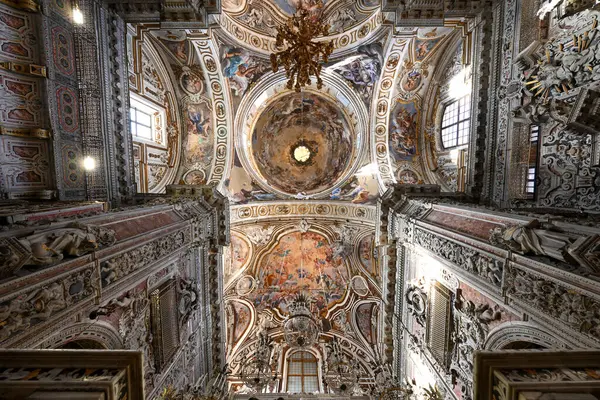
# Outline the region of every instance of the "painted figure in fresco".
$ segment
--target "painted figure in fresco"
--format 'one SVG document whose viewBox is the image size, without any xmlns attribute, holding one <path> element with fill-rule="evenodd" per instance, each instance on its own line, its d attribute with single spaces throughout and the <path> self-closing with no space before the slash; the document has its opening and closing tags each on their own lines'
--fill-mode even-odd
<svg viewBox="0 0 600 400">
<path fill-rule="evenodd" d="M 417 71 L 412 71 L 410 72 L 409 72 L 404 83 L 403 88 L 405 91 L 410 92 L 416 90 L 419 85 L 421 81 L 421 74 Z"/>
<path fill-rule="evenodd" d="M 240 48 L 228 48 L 224 56 L 224 75 L 229 79 L 231 87 L 236 97 L 244 94 L 252 81 L 258 78 L 258 74 L 262 73 L 265 69 L 264 65 L 256 63 L 252 60 L 247 51 Z"/>
<path fill-rule="evenodd" d="M 406 107 L 402 106 L 392 118 L 392 127 L 390 133 L 390 144 L 397 158 L 402 159 L 409 159 L 416 154 L 416 137 L 417 115 L 416 111 L 412 112 Z"/>
<path fill-rule="evenodd" d="M 213 154 L 212 143 L 213 145 L 212 124 L 212 113 L 208 105 L 204 103 L 198 104 L 187 104 L 187 110 L 188 118 L 186 122 L 186 133 L 184 139 L 185 146 L 184 149 L 185 163 L 190 167 L 195 166 L 194 169 L 200 169 L 197 165 L 206 165 L 210 164 Z"/>
<path fill-rule="evenodd" d="M 202 91 L 203 87 L 203 83 L 201 78 L 197 75 L 193 73 L 184 73 L 181 78 L 181 82 L 183 87 L 187 92 L 192 94 L 196 94 Z"/>
<path fill-rule="evenodd" d="M 397 179 L 399 183 L 408 184 L 417 184 L 419 183 L 419 179 L 417 175 L 414 171 L 406 169 L 407 170 L 403 170 L 398 173 L 398 179 Z"/>
<path fill-rule="evenodd" d="M 421 42 L 417 42 L 416 47 L 416 55 L 418 59 L 424 59 L 427 55 L 430 49 L 429 44 L 429 42 L 423 41 Z"/>
<path fill-rule="evenodd" d="M 188 117 L 189 119 L 195 127 L 195 130 L 190 131 L 194 134 L 199 135 L 206 137 L 210 136 L 211 130 L 211 123 L 210 116 L 203 118 L 201 112 L 188 110 Z"/>
<path fill-rule="evenodd" d="M 309 15 L 310 15 L 311 19 L 316 21 L 319 17 L 321 13 L 324 6 L 324 0 L 285 0 L 288 4 L 296 10 L 304 10 L 308 11 Z"/>
<path fill-rule="evenodd" d="M 372 89 L 379 78 L 383 62 L 383 58 L 382 54 L 383 50 L 381 44 L 377 43 L 359 46 L 357 51 L 360 56 L 359 58 L 354 58 L 347 64 L 341 65 L 336 68 L 336 72 L 340 73 L 343 77 L 351 82 L 364 98 L 370 99 L 372 93 Z"/>
<path fill-rule="evenodd" d="M 330 33 L 342 33 L 346 27 L 350 26 L 357 22 L 355 15 L 355 11 L 349 7 L 338 8 L 329 18 L 328 21 L 330 25 Z"/>
</svg>

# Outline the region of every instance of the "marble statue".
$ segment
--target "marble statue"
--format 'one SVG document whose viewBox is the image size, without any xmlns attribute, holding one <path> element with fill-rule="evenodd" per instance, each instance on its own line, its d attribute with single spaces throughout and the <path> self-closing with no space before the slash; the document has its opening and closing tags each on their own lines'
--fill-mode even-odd
<svg viewBox="0 0 600 400">
<path fill-rule="evenodd" d="M 28 236 L 17 239 L 24 252 L 27 259 L 22 265 L 38 265 L 46 266 L 51 265 L 60 261 L 66 256 L 81 256 L 93 251 L 101 247 L 109 246 L 115 243 L 116 239 L 114 231 L 102 227 L 77 223 L 73 223 L 64 228 L 35 232 Z M 9 244 L 4 244 L 0 246 L 0 254 L 5 255 L 0 264 L 0 269 L 11 268 L 15 263 L 15 255 Z"/>
<path fill-rule="evenodd" d="M 577 262 L 568 254 L 569 247 L 575 242 L 575 239 L 566 234 L 561 232 L 544 229 L 538 220 L 533 220 L 525 225 L 502 228 L 496 228 L 491 231 L 490 239 L 490 243 L 504 247 L 517 253 L 525 255 L 530 254 L 547 256 L 565 262 L 573 264 Z"/>
</svg>

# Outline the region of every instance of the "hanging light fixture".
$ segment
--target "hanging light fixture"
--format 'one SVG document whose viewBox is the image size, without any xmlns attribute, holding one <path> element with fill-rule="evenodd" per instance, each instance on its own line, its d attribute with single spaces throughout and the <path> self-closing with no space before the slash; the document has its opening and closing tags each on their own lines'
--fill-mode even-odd
<svg viewBox="0 0 600 400">
<path fill-rule="evenodd" d="M 309 307 L 309 299 L 303 294 L 299 294 L 289 306 L 290 313 L 284 324 L 284 335 L 286 343 L 291 347 L 298 348 L 304 348 L 309 347 L 316 343 L 319 335 L 319 326 L 312 314 Z"/>
<path fill-rule="evenodd" d="M 273 348 L 273 344 L 271 339 L 266 332 L 260 333 L 255 352 L 252 357 L 246 360 L 241 367 L 240 377 L 248 387 L 257 392 L 259 392 L 269 384 L 277 379 L 277 373 L 273 368 L 271 361 L 271 356 Z"/>
<path fill-rule="evenodd" d="M 351 396 L 359 380 L 359 365 L 355 360 L 344 353 L 337 338 L 333 337 L 332 341 L 326 344 L 327 353 L 327 357 L 326 361 L 323 365 L 323 380 L 329 389 L 338 395 L 342 395 Z"/>
<path fill-rule="evenodd" d="M 300 9 L 293 16 L 289 18 L 286 24 L 277 28 L 276 44 L 277 48 L 286 47 L 282 50 L 270 55 L 273 72 L 277 72 L 280 66 L 284 68 L 288 79 L 287 88 L 300 92 L 302 87 L 311 84 L 311 76 L 316 76 L 317 88 L 321 89 L 323 84 L 320 74 L 323 63 L 327 63 L 334 47 L 332 41 L 312 41 L 319 36 L 327 36 L 329 27 L 318 18 L 311 18 L 311 14 L 306 9 Z"/>
<path fill-rule="evenodd" d="M 80 10 L 78 2 L 75 2 L 73 7 L 72 14 L 73 22 L 78 25 L 82 25 L 84 22 L 84 17 L 82 11 Z"/>
</svg>

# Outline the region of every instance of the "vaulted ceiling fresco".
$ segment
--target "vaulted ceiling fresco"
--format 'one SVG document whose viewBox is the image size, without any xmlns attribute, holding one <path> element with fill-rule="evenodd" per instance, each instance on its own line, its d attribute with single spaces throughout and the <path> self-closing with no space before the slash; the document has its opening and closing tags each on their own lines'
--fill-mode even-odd
<svg viewBox="0 0 600 400">
<path fill-rule="evenodd" d="M 283 368 L 284 360 L 296 350 L 285 342 L 283 325 L 290 315 L 290 306 L 299 295 L 308 297 L 313 315 L 324 328 L 324 340 L 329 341 L 335 337 L 341 340 L 344 351 L 361 355 L 365 376 L 371 376 L 378 356 L 371 347 L 382 341 L 382 322 L 380 318 L 382 287 L 381 263 L 375 249 L 372 218 L 375 211 L 369 206 L 355 206 L 350 209 L 342 203 L 324 210 L 315 202 L 310 202 L 303 207 L 298 206 L 287 209 L 280 203 L 265 203 L 249 212 L 247 204 L 232 207 L 232 243 L 224 265 L 228 355 L 232 372 L 230 378 L 233 388 L 242 392 L 246 391 L 242 378 L 243 361 L 252 355 L 263 332 L 267 331 L 280 355 L 278 368 Z M 313 349 L 324 359 L 324 350 L 317 347 Z M 262 216 L 255 219 L 247 215 L 254 212 Z M 329 217 L 318 217 L 325 211 Z"/>
<path fill-rule="evenodd" d="M 175 183 L 215 185 L 231 200 L 232 243 L 223 256 L 227 327 L 226 340 L 232 390 L 241 393 L 250 390 L 242 381 L 242 364 L 257 348 L 261 334 L 268 333 L 280 355 L 276 367 L 282 374 L 284 361 L 295 350 L 285 343 L 283 326 L 290 316 L 290 306 L 299 295 L 307 297 L 311 314 L 320 322 L 322 343 L 339 340 L 343 351 L 358 358 L 365 377 L 372 377 L 385 347 L 384 321 L 381 317 L 386 272 L 375 246 L 376 201 L 390 184 L 436 183 L 451 189 L 456 186 L 456 167 L 438 141 L 435 127 L 440 117 L 440 100 L 447 89 L 447 77 L 468 62 L 469 45 L 460 22 L 444 27 L 397 29 L 388 24 L 376 1 L 364 0 L 223 0 L 219 24 L 207 31 L 157 29 L 151 26 L 130 31 L 131 41 L 154 49 L 157 80 L 175 82 L 161 103 L 168 110 L 166 131 L 177 158 Z M 336 49 L 321 71 L 323 88 L 308 87 L 299 93 L 287 90 L 285 72 L 272 73 L 270 59 L 277 27 L 301 7 L 313 17 L 327 20 Z M 311 349 L 318 359 L 327 356 L 320 345 Z M 371 378 L 364 378 L 360 384 L 368 386 Z"/>
</svg>

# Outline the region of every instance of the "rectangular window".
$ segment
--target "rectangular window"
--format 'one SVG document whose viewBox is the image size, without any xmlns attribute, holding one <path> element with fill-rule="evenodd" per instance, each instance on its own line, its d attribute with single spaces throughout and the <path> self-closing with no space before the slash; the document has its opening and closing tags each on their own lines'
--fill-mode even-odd
<svg viewBox="0 0 600 400">
<path fill-rule="evenodd" d="M 529 126 L 530 139 L 528 159 L 528 163 L 527 174 L 525 182 L 525 193 L 531 195 L 535 194 L 536 169 L 537 162 L 538 152 L 540 137 L 540 126 L 533 124 Z"/>
<path fill-rule="evenodd" d="M 447 149 L 453 148 L 459 146 L 467 145 L 469 141 L 470 131 L 470 121 L 471 101 L 470 96 L 466 96 L 449 104 L 445 107 L 442 119 L 441 132 L 441 136 L 443 147 Z"/>
<path fill-rule="evenodd" d="M 427 345 L 433 356 L 443 367 L 448 367 L 451 359 L 449 352 L 451 332 L 451 300 L 452 294 L 449 289 L 437 282 L 433 282 L 430 289 L 429 298 L 429 311 L 427 321 L 426 339 Z"/>
<path fill-rule="evenodd" d="M 530 130 L 530 141 L 533 142 L 537 142 L 539 138 L 539 133 L 540 129 L 539 125 L 531 125 Z"/>
<path fill-rule="evenodd" d="M 151 320 L 153 340 L 152 344 L 154 347 L 156 368 L 159 372 L 171 360 L 178 348 L 179 344 L 179 332 L 178 313 L 173 311 L 177 309 L 176 286 L 176 279 L 171 279 L 163 284 L 151 293 Z"/>
<path fill-rule="evenodd" d="M 534 167 L 530 167 L 529 169 L 528 167 L 526 186 L 526 192 L 532 194 L 535 192 L 535 182 L 536 168 Z"/>
<path fill-rule="evenodd" d="M 310 352 L 298 352 L 293 354 L 288 363 L 287 390 L 288 393 L 313 393 L 319 391 L 318 371 L 316 358 Z"/>
</svg>

